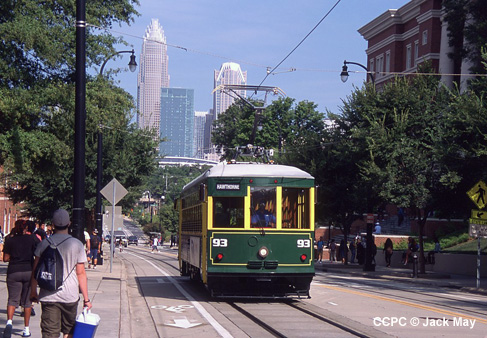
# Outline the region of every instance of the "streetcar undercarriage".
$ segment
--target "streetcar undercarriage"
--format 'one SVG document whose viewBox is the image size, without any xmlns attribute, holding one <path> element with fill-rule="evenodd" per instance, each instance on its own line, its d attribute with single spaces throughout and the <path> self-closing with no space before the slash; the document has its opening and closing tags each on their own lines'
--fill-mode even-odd
<svg viewBox="0 0 487 338">
<path fill-rule="evenodd" d="M 207 287 L 213 297 L 234 298 L 232 297 L 241 298 L 295 298 L 310 298 L 309 290 L 311 281 L 314 274 L 302 274 L 300 275 L 292 274 L 209 274 L 208 277 Z"/>
</svg>

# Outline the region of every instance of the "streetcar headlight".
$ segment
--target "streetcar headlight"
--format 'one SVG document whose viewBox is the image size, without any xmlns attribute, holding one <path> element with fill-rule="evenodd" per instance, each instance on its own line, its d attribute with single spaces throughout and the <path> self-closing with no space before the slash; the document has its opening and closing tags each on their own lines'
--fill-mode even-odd
<svg viewBox="0 0 487 338">
<path fill-rule="evenodd" d="M 259 249 L 258 253 L 261 258 L 266 258 L 268 256 L 269 252 L 268 248 L 264 246 Z"/>
<path fill-rule="evenodd" d="M 215 260 L 218 262 L 222 260 L 223 259 L 223 255 L 222 253 L 218 253 L 216 256 Z"/>
<path fill-rule="evenodd" d="M 307 255 L 306 254 L 302 254 L 300 257 L 300 260 L 303 262 L 305 262 L 307 258 Z"/>
</svg>

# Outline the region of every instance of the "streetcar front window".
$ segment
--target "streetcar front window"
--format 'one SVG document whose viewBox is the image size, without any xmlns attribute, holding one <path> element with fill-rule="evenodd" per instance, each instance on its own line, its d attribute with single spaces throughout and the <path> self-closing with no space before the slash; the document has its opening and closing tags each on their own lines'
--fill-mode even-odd
<svg viewBox="0 0 487 338">
<path fill-rule="evenodd" d="M 283 188 L 282 193 L 282 228 L 303 229 L 310 229 L 309 189 L 297 188 Z"/>
<path fill-rule="evenodd" d="M 244 228 L 244 201 L 243 197 L 213 197 L 213 227 L 218 228 Z"/>
<path fill-rule="evenodd" d="M 251 226 L 253 227 L 262 228 L 267 227 L 272 228 L 276 228 L 276 188 L 262 187 L 251 187 Z"/>
</svg>

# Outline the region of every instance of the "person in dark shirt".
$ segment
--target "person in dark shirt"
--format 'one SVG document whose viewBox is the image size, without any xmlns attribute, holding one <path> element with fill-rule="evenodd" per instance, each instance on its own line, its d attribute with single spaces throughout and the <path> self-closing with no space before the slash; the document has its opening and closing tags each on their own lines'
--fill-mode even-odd
<svg viewBox="0 0 487 338">
<path fill-rule="evenodd" d="M 12 329 L 12 321 L 15 310 L 21 304 L 25 307 L 24 320 L 24 330 L 21 337 L 27 337 L 31 336 L 29 325 L 32 304 L 29 298 L 30 292 L 30 282 L 34 253 L 37 243 L 35 237 L 30 234 L 25 234 L 26 226 L 26 221 L 22 220 L 16 220 L 14 228 L 6 240 L 3 249 L 3 261 L 9 263 L 7 271 L 7 287 L 8 291 L 7 314 L 7 323 L 3 333 L 3 337 L 7 338 L 11 337 Z"/>
<path fill-rule="evenodd" d="M 40 223 L 38 228 L 37 228 L 34 233 L 40 236 L 41 241 L 45 239 L 47 235 L 45 229 L 45 225 L 44 223 Z"/>
</svg>

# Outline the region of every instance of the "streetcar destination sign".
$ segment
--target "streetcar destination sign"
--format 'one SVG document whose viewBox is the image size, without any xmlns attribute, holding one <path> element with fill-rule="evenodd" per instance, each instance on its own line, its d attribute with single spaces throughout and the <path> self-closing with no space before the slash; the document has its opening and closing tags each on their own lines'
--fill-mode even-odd
<svg viewBox="0 0 487 338">
<path fill-rule="evenodd" d="M 216 190 L 229 190 L 233 191 L 236 190 L 240 190 L 240 184 L 235 184 L 221 183 L 216 185 Z"/>
</svg>

